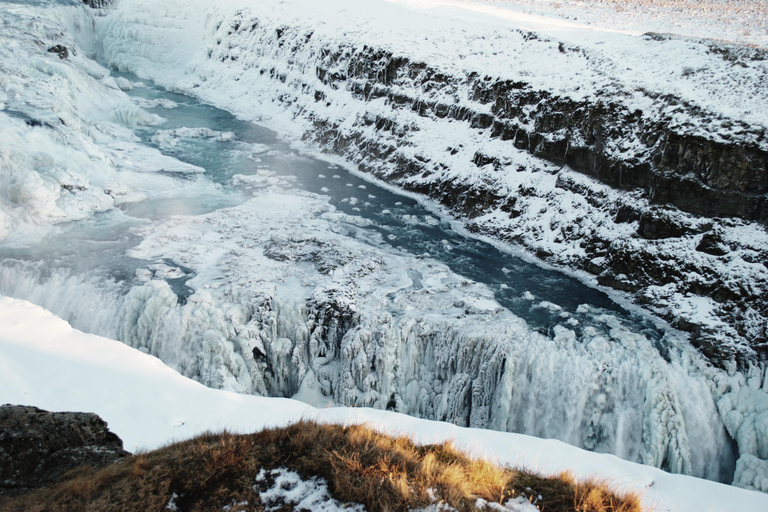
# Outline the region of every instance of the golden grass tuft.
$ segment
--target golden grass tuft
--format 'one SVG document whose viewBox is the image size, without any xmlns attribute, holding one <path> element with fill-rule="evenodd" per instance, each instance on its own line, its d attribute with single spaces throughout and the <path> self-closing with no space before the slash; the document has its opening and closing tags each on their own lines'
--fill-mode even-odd
<svg viewBox="0 0 768 512">
<path fill-rule="evenodd" d="M 71 473 L 66 481 L 46 489 L 0 501 L 0 512 L 31 511 L 164 511 L 173 494 L 178 511 L 220 511 L 224 506 L 248 501 L 239 510 L 264 511 L 253 482 L 260 469 L 289 468 L 306 478 L 317 476 L 324 478 L 333 497 L 342 502 L 362 503 L 369 512 L 394 512 L 423 507 L 432 503 L 431 495 L 461 512 L 475 511 L 478 497 L 498 504 L 521 495 L 537 499 L 536 505 L 544 512 L 641 512 L 640 501 L 637 495 L 618 495 L 604 482 L 578 482 L 568 472 L 553 478 L 538 476 L 526 471 L 498 467 L 487 461 L 469 458 L 450 444 L 416 446 L 406 437 L 388 437 L 363 426 L 324 425 L 306 421 L 291 426 L 248 435 L 207 434 L 148 453 L 134 456 L 99 471 L 84 469 Z"/>
</svg>

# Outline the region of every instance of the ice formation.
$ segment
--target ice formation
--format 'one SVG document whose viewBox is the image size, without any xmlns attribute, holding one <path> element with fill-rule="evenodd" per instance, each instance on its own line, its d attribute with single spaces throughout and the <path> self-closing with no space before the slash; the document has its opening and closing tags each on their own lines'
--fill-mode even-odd
<svg viewBox="0 0 768 512">
<path fill-rule="evenodd" d="M 337 225 L 338 214 L 323 198 L 298 191 L 285 192 L 271 184 L 261 184 L 250 201 L 241 206 L 192 218 L 179 217 L 136 231 L 144 241 L 131 251 L 131 257 L 152 261 L 176 261 L 194 274 L 186 283 L 196 291 L 181 306 L 164 281 L 152 280 L 132 289 L 120 305 L 118 338 L 171 364 L 182 373 L 212 387 L 275 396 L 294 396 L 303 385 L 313 387 L 338 404 L 382 408 L 469 426 L 521 432 L 565 440 L 569 443 L 680 472 L 721 479 L 728 470 L 729 444 L 705 376 L 706 367 L 693 351 L 671 338 L 667 362 L 649 340 L 624 328 L 614 316 L 596 311 L 583 339 L 565 327 L 557 327 L 552 339 L 537 333 L 494 301 L 491 290 L 454 274 L 442 264 L 384 249 L 381 243 L 360 240 L 355 223 L 363 220 L 348 216 Z"/>
<path fill-rule="evenodd" d="M 138 145 L 136 136 L 127 127 L 156 124 L 163 120 L 160 116 L 145 111 L 122 92 L 119 83 L 109 76 L 109 71 L 79 51 L 73 33 L 66 28 L 77 26 L 81 31 L 93 26 L 93 17 L 85 8 L 48 6 L 59 14 L 59 19 L 42 15 L 32 5 L 4 4 L 2 15 L 4 29 L 0 37 L 0 57 L 4 65 L 0 79 L 0 240 L 29 227 L 89 218 L 95 213 L 113 209 L 117 204 L 146 198 L 146 192 L 169 180 L 159 177 L 155 180 L 136 178 L 135 172 L 159 171 L 187 172 L 196 170 L 193 166 L 165 157 L 156 150 Z M 72 49 L 66 60 L 44 49 L 58 43 Z"/>
<path fill-rule="evenodd" d="M 734 386 L 733 390 L 721 397 L 717 404 L 721 416 L 730 435 L 738 444 L 740 457 L 737 462 L 734 480 L 734 484 L 743 487 L 768 492 L 768 395 L 759 389 L 760 382 L 759 377 L 754 382 Z M 768 384 L 768 379 L 763 384 Z"/>
</svg>

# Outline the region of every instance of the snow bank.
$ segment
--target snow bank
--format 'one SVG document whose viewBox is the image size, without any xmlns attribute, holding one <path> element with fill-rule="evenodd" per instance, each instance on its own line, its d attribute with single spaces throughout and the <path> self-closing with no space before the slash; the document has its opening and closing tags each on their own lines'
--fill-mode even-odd
<svg viewBox="0 0 768 512">
<path fill-rule="evenodd" d="M 613 456 L 583 451 L 560 442 L 519 435 L 458 427 L 450 424 L 423 420 L 395 413 L 361 408 L 316 409 L 292 400 L 249 396 L 214 390 L 180 376 L 155 358 L 132 349 L 121 343 L 79 332 L 41 308 L 20 300 L 0 297 L 0 402 L 31 405 L 55 411 L 85 411 L 98 413 L 124 441 L 128 450 L 156 448 L 174 440 L 181 440 L 209 430 L 227 429 L 236 432 L 252 432 L 270 426 L 281 426 L 304 418 L 343 423 L 367 423 L 387 433 L 408 435 L 422 444 L 452 440 L 475 455 L 487 457 L 500 463 L 517 465 L 545 473 L 554 473 L 570 469 L 580 478 L 593 477 L 606 478 L 621 490 L 638 490 L 646 507 L 659 511 L 689 512 L 768 509 L 768 495 L 684 476 L 669 474 L 653 468 L 624 461 Z"/>
</svg>

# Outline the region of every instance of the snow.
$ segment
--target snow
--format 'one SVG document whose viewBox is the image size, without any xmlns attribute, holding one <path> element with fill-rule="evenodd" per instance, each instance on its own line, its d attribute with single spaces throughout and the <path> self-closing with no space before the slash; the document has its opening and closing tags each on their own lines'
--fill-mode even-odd
<svg viewBox="0 0 768 512">
<path fill-rule="evenodd" d="M 764 22 L 749 17 L 764 8 L 746 2 L 694 5 L 686 1 L 587 4 L 579 2 L 413 0 L 354 2 L 349 0 L 261 2 L 257 10 L 247 0 L 229 0 L 212 6 L 205 2 L 124 0 L 114 12 L 96 24 L 105 60 L 119 69 L 127 70 L 279 130 L 303 150 L 316 153 L 322 140 L 312 143 L 317 124 L 338 127 L 338 137 L 324 145 L 333 152 L 338 138 L 348 160 L 373 168 L 377 175 L 400 186 L 432 191 L 446 183 L 466 185 L 516 200 L 513 214 L 498 208 L 467 222 L 474 230 L 512 241 L 564 268 L 599 266 L 602 256 L 630 254 L 697 268 L 670 287 L 649 286 L 642 290 L 642 301 L 657 314 L 674 322 L 691 322 L 717 334 L 718 342 L 730 350 L 756 358 L 743 326 L 733 327 L 744 315 L 708 298 L 686 296 L 700 284 L 711 286 L 708 276 L 719 276 L 730 293 L 744 289 L 758 297 L 768 291 L 768 270 L 753 258 L 768 249 L 768 235 L 762 225 L 734 220 L 714 219 L 714 231 L 740 245 L 723 258 L 695 250 L 702 235 L 651 241 L 636 237 L 638 222 L 614 223 L 614 212 L 625 206 L 642 213 L 656 208 L 647 198 L 615 189 L 570 169 L 543 161 L 467 123 L 398 106 L 397 97 L 488 114 L 492 106 L 473 99 L 471 73 L 492 80 L 524 83 L 531 90 L 575 101 L 612 102 L 629 112 L 641 112 L 649 122 L 669 122 L 673 131 L 766 149 L 765 131 L 768 127 L 768 63 L 758 49 L 701 38 L 717 27 L 718 36 L 760 44 L 766 38 L 756 31 L 744 40 L 746 27 Z M 320 79 L 319 74 L 347 76 L 364 54 L 378 51 L 424 64 L 447 79 L 433 83 L 431 75 L 400 78 L 377 92 L 359 93 L 374 81 L 362 78 Z M 648 150 L 644 142 L 632 137 L 609 143 L 608 154 L 630 160 Z M 428 162 L 423 173 L 399 179 L 398 161 Z M 672 211 L 677 223 L 698 230 L 708 219 Z M 606 246 L 605 255 L 589 253 L 583 240 L 595 240 Z M 369 147 L 393 152 L 383 162 L 370 160 Z M 749 313 L 755 333 L 766 328 L 766 319 L 755 312 Z M 673 35 L 647 36 L 642 33 L 668 23 Z M 478 154 L 497 163 L 477 167 L 473 161 Z M 627 275 L 608 276 L 631 290 Z M 727 16 L 732 32 L 721 30 Z M 522 129 L 528 113 L 517 118 Z"/>
<path fill-rule="evenodd" d="M 154 262 L 138 270 L 142 281 L 124 293 L 65 276 L 46 279 L 44 288 L 22 271 L 10 269 L 4 280 L 33 288 L 16 292 L 68 313 L 81 294 L 100 307 L 95 315 L 72 314 L 79 322 L 160 358 L 183 374 L 210 387 L 260 395 L 295 397 L 313 404 L 387 408 L 414 415 L 471 426 L 557 438 L 588 449 L 613 453 L 628 459 L 715 479 L 730 478 L 731 445 L 718 414 L 716 399 L 732 388 L 711 392 L 708 382 L 717 375 L 688 345 L 672 338 L 664 342 L 671 350 L 662 356 L 646 336 L 631 332 L 617 317 L 598 308 L 582 310 L 583 333 L 574 332 L 571 322 L 554 327 L 552 337 L 539 334 L 496 302 L 488 287 L 465 279 L 434 260 L 389 249 L 374 235 L 358 228 L 371 221 L 336 211 L 326 197 L 290 189 L 292 182 L 263 169 L 254 176 L 236 176 L 233 182 L 250 190 L 253 198 L 241 205 L 199 216 L 178 216 L 132 229 L 140 243 L 128 253 L 137 261 Z M 185 284 L 195 292 L 182 302 L 163 278 L 189 276 Z M 568 319 L 561 307 L 542 300 L 536 306 Z"/>
<path fill-rule="evenodd" d="M 105 58 L 114 65 L 184 89 L 194 88 L 197 94 L 249 116 L 265 110 L 253 104 L 264 91 L 255 76 L 264 65 L 273 65 L 278 73 L 286 74 L 286 86 L 302 78 L 300 62 L 310 55 L 296 55 L 296 65 L 291 66 L 269 47 L 253 55 L 245 51 L 260 37 L 264 26 L 291 25 L 291 32 L 283 37 L 312 32 L 312 39 L 335 45 L 361 46 L 366 43 L 434 66 L 446 72 L 495 70 L 503 78 L 528 81 L 535 88 L 565 94 L 577 99 L 620 87 L 627 91 L 662 91 L 732 118 L 765 125 L 766 112 L 758 98 L 765 98 L 765 65 L 758 60 L 743 68 L 709 55 L 709 46 L 696 40 L 674 39 L 659 41 L 638 37 L 637 30 L 587 29 L 582 25 L 542 17 L 534 19 L 503 7 L 480 9 L 477 2 L 414 0 L 399 2 L 376 0 L 362 4 L 345 0 L 335 0 L 321 4 L 307 0 L 261 3 L 257 12 L 247 0 L 229 0 L 212 7 L 206 2 L 163 2 L 160 10 L 152 0 L 124 0 L 103 27 Z M 322 90 L 331 101 L 339 123 L 352 122 L 348 109 L 355 108 L 340 92 L 327 88 Z M 227 39 L 232 58 L 224 67 L 217 61 L 209 61 L 205 50 L 219 51 L 217 40 Z M 225 33 L 238 19 L 243 25 L 258 19 L 260 30 Z M 634 93 L 637 108 L 648 107 L 648 100 Z M 574 53 L 559 51 L 557 41 L 571 46 Z M 683 68 L 702 68 L 700 72 L 682 76 Z M 526 30 L 532 30 L 545 39 L 526 38 Z M 142 39 L 122 33 L 127 30 L 142 32 Z M 172 42 L 171 37 L 184 32 L 184 40 Z M 301 52 L 318 52 L 314 44 Z"/>
<path fill-rule="evenodd" d="M 344 424 L 366 423 L 383 432 L 407 435 L 420 443 L 435 443 L 451 440 L 474 455 L 486 457 L 499 463 L 520 466 L 547 474 L 571 469 L 578 478 L 595 477 L 608 480 L 619 489 L 638 491 L 645 506 L 660 512 L 686 512 L 742 510 L 765 510 L 768 506 L 768 495 L 685 476 L 669 474 L 651 467 L 627 462 L 610 455 L 587 452 L 560 442 L 521 435 L 460 427 L 446 423 L 423 420 L 391 412 L 362 408 L 339 408 L 317 409 L 290 399 L 264 398 L 211 389 L 181 376 L 155 358 L 115 341 L 80 332 L 41 308 L 24 301 L 2 297 L 0 304 L 0 402 L 31 405 L 54 411 L 86 411 L 98 413 L 124 441 L 127 450 L 152 449 L 208 431 L 226 429 L 232 432 L 253 432 L 268 427 L 286 425 L 304 418 Z"/>
<path fill-rule="evenodd" d="M 0 15 L 4 27 L 0 37 L 0 59 L 4 63 L 0 79 L 0 169 L 0 240 L 23 235 L 39 225 L 43 226 L 90 218 L 93 214 L 114 209 L 117 204 L 144 199 L 169 186 L 171 180 L 164 176 L 138 177 L 138 173 L 160 171 L 188 173 L 203 170 L 161 155 L 157 150 L 137 144 L 137 137 L 125 127 L 157 124 L 163 119 L 133 103 L 121 90 L 126 84 L 111 78 L 107 70 L 78 51 L 73 34 L 65 30 L 63 24 L 70 23 L 81 28 L 92 24 L 92 15 L 83 7 L 61 9 L 61 19 L 50 16 L 41 16 L 37 6 L 4 2 Z M 69 58 L 61 59 L 55 54 L 41 51 L 41 46 L 49 47 L 60 43 L 72 49 Z"/>
<path fill-rule="evenodd" d="M 365 508 L 361 504 L 349 503 L 341 503 L 330 497 L 327 487 L 327 483 L 324 479 L 315 477 L 305 480 L 297 473 L 284 468 L 267 471 L 262 468 L 255 478 L 254 488 L 259 494 L 262 502 L 266 504 L 268 512 L 279 510 L 286 505 L 291 505 L 293 510 L 301 510 L 323 512 L 341 512 L 347 510 L 355 512 L 365 512 Z M 476 499 L 475 506 L 478 510 L 490 510 L 496 512 L 536 512 L 540 509 L 522 495 L 508 501 L 504 504 L 490 503 L 481 498 Z M 412 509 L 413 512 L 457 512 L 454 508 L 444 503 L 439 503 L 428 506 L 423 509 Z M 430 489 L 433 502 L 438 500 L 438 496 Z M 266 488 L 271 482 L 271 487 Z"/>
<path fill-rule="evenodd" d="M 341 503 L 330 497 L 327 486 L 327 482 L 322 478 L 314 477 L 304 481 L 298 473 L 282 468 L 267 471 L 263 469 L 256 475 L 254 489 L 258 492 L 262 501 L 267 507 L 267 512 L 272 512 L 276 510 L 282 510 L 284 506 L 290 504 L 292 510 L 301 510 L 317 512 L 342 512 L 348 510 L 355 512 L 365 512 L 365 508 L 361 504 L 347 503 Z M 267 484 L 270 479 L 272 486 L 264 490 L 260 490 Z"/>
</svg>

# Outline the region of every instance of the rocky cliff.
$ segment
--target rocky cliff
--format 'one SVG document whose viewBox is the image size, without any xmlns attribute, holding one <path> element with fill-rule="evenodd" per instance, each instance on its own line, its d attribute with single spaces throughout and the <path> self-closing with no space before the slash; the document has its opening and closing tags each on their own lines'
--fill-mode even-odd
<svg viewBox="0 0 768 512">
<path fill-rule="evenodd" d="M 589 92 L 578 93 L 584 78 L 573 75 L 575 86 L 550 86 L 526 70 L 447 65 L 439 59 L 434 63 L 378 45 L 329 37 L 299 23 L 286 25 L 261 14 L 244 11 L 210 17 L 205 27 L 210 45 L 202 49 L 210 63 L 196 66 L 195 91 L 222 90 L 225 80 L 243 81 L 231 96 L 233 104 L 251 94 L 288 113 L 305 127 L 305 142 L 354 162 L 361 171 L 403 188 L 428 195 L 465 220 L 471 230 L 521 245 L 545 261 L 594 275 L 597 283 L 625 292 L 676 326 L 691 333 L 693 341 L 717 366 L 762 374 L 768 351 L 766 292 L 768 288 L 768 202 L 768 133 L 765 124 L 748 116 L 738 117 L 685 96 L 620 81 L 621 72 L 605 72 L 604 54 L 521 30 L 504 36 L 522 46 L 508 52 L 529 52 L 555 65 L 579 62 L 595 77 Z M 645 34 L 641 43 L 655 52 L 684 43 L 724 72 L 766 74 L 766 51 L 657 34 Z M 677 80 L 706 84 L 705 69 L 683 68 Z"/>
<path fill-rule="evenodd" d="M 48 412 L 35 407 L 4 405 L 0 407 L 0 495 L 27 491 L 59 481 L 68 471 L 84 466 L 99 468 L 121 459 L 127 455 L 120 438 L 109 430 L 106 423 L 97 414 L 76 412 Z"/>
</svg>

